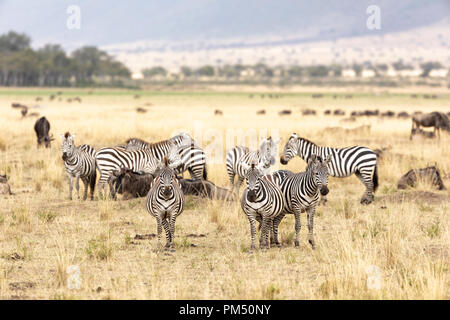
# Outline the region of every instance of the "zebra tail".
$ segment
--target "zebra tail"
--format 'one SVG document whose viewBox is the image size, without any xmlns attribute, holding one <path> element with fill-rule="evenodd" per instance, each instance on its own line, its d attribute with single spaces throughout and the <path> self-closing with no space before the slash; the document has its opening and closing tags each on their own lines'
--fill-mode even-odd
<svg viewBox="0 0 450 320">
<path fill-rule="evenodd" d="M 96 182 L 97 173 L 95 169 L 93 173 L 89 178 L 90 179 L 89 181 L 92 192 L 94 192 L 95 188 Z"/>
<path fill-rule="evenodd" d="M 203 179 L 206 180 L 207 180 L 207 173 L 206 162 L 204 165 L 203 175 Z"/>
<path fill-rule="evenodd" d="M 375 192 L 379 185 L 378 178 L 378 166 L 376 163 L 374 173 L 372 179 L 374 188 L 374 192 Z"/>
</svg>

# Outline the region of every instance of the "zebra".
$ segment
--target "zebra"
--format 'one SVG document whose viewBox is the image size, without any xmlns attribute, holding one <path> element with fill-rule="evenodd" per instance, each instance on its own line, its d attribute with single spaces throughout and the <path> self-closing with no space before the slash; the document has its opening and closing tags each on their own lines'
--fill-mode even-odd
<svg viewBox="0 0 450 320">
<path fill-rule="evenodd" d="M 179 152 L 181 160 L 181 165 L 176 169 L 176 174 L 180 174 L 188 170 L 193 180 L 207 180 L 206 159 L 204 151 L 196 145 L 193 139 L 186 133 L 181 133 L 169 139 L 154 143 L 150 143 L 138 138 L 131 138 L 126 141 L 128 150 L 139 150 L 144 149 L 150 151 L 154 157 L 160 161 L 164 158 L 173 144 L 179 147 Z"/>
<path fill-rule="evenodd" d="M 342 148 L 336 148 L 319 146 L 312 142 L 293 133 L 284 147 L 280 160 L 281 164 L 286 165 L 291 159 L 297 155 L 307 162 L 312 153 L 324 158 L 330 154 L 331 160 L 328 165 L 329 174 L 330 176 L 343 178 L 355 174 L 361 182 L 365 185 L 366 189 L 360 201 L 363 204 L 370 204 L 374 198 L 374 193 L 378 186 L 378 179 L 377 156 L 374 151 L 366 147 L 361 146 L 357 146 Z M 322 197 L 322 201 L 326 202 L 326 197 Z"/>
<path fill-rule="evenodd" d="M 251 251 L 253 251 L 255 247 L 255 239 L 256 229 L 255 222 L 258 221 L 261 227 L 260 248 L 269 248 L 268 236 L 273 223 L 273 219 L 277 217 L 282 211 L 284 207 L 282 191 L 279 186 L 274 183 L 263 175 L 263 164 L 259 162 L 256 166 L 254 162 L 250 166 L 245 163 L 243 165 L 245 168 L 247 185 L 241 198 L 241 205 L 242 209 L 249 219 L 251 231 Z"/>
<path fill-rule="evenodd" d="M 268 138 L 263 140 L 258 151 L 250 151 L 246 146 L 236 146 L 228 151 L 226 157 L 226 167 L 230 182 L 232 191 L 236 188 L 236 192 L 239 192 L 239 189 L 245 179 L 246 169 L 252 162 L 263 163 L 262 169 L 264 174 L 269 173 L 269 167 L 275 164 L 275 158 L 279 141 L 273 141 L 271 136 Z M 234 183 L 236 174 L 238 177 L 236 185 Z"/>
<path fill-rule="evenodd" d="M 95 149 L 88 145 L 84 144 L 77 147 L 75 146 L 74 141 L 75 135 L 71 135 L 68 131 L 63 135 L 61 135 L 62 143 L 62 159 L 64 162 L 65 168 L 69 183 L 69 197 L 72 201 L 73 179 L 76 179 L 75 185 L 79 199 L 80 199 L 79 190 L 79 178 L 83 181 L 85 189 L 84 191 L 83 200 L 87 200 L 88 185 L 90 185 L 90 199 L 93 200 L 96 180 Z"/>
<path fill-rule="evenodd" d="M 150 150 L 146 149 L 133 150 L 129 150 L 125 147 L 121 146 L 115 147 L 106 147 L 102 148 L 97 152 L 95 157 L 97 169 L 100 171 L 100 177 L 98 183 L 98 188 L 99 192 L 103 191 L 106 184 L 109 184 L 110 192 L 113 199 L 117 198 L 114 186 L 114 181 L 113 172 L 122 168 L 126 168 L 138 173 L 147 173 L 154 174 L 156 171 L 160 162 L 157 158 L 154 157 Z M 181 159 L 178 151 L 178 147 L 172 144 L 167 155 L 171 167 L 174 168 L 181 166 Z"/>
<path fill-rule="evenodd" d="M 313 222 L 315 211 L 319 198 L 319 193 L 324 196 L 329 193 L 328 184 L 328 166 L 331 160 L 331 155 L 328 155 L 324 160 L 313 153 L 309 158 L 307 167 L 305 172 L 301 172 L 295 174 L 289 171 L 281 170 L 284 172 L 274 172 L 273 176 L 277 178 L 281 181 L 280 187 L 283 194 L 284 202 L 284 208 L 281 214 L 274 219 L 273 224 L 273 241 L 279 248 L 278 235 L 278 227 L 285 214 L 294 214 L 295 218 L 295 246 L 299 246 L 299 241 L 298 239 L 301 226 L 300 219 L 300 212 L 307 211 L 309 238 L 309 242 L 314 250 L 315 248 L 315 242 L 313 236 Z"/>
<path fill-rule="evenodd" d="M 146 208 L 150 215 L 154 216 L 157 221 L 158 243 L 161 241 L 162 226 L 164 228 L 166 235 L 166 241 L 165 250 L 171 249 L 171 251 L 175 251 L 174 247 L 175 223 L 177 216 L 183 212 L 185 199 L 184 194 L 178 181 L 174 170 L 169 165 L 167 157 L 164 157 L 164 163 L 158 167 L 158 172 L 155 179 L 152 182 L 146 198 Z"/>
</svg>

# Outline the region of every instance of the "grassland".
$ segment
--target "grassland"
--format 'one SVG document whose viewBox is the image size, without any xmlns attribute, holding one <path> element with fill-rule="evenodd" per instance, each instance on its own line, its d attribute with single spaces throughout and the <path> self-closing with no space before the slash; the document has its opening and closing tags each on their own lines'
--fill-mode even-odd
<svg viewBox="0 0 450 320">
<path fill-rule="evenodd" d="M 205 91 L 183 92 L 104 90 L 64 90 L 61 101 L 49 101 L 48 96 L 60 90 L 0 89 L 0 172 L 9 174 L 13 196 L 0 196 L 0 299 L 445 299 L 449 299 L 449 223 L 450 191 L 435 191 L 430 185 L 423 183 L 417 188 L 404 191 L 396 190 L 397 179 L 410 169 L 436 163 L 443 172 L 450 172 L 450 136 L 444 135 L 438 140 L 409 139 L 411 120 L 371 118 L 359 118 L 354 122 L 342 122 L 343 117 L 323 116 L 324 109 L 342 109 L 346 111 L 370 109 L 401 111 L 450 111 L 450 93 L 442 92 L 437 99 L 412 98 L 409 92 L 353 92 L 353 99 L 344 99 L 344 93 L 325 92 L 325 97 L 313 100 L 310 92 L 286 92 L 276 99 L 236 91 L 224 92 Z M 373 148 L 389 147 L 380 163 L 380 186 L 373 205 L 361 206 L 358 201 L 364 189 L 356 177 L 342 179 L 330 178 L 328 204 L 318 208 L 315 220 L 316 251 L 312 251 L 307 241 L 306 219 L 303 215 L 300 248 L 293 248 L 293 217 L 289 216 L 280 225 L 283 248 L 249 254 L 250 236 L 249 224 L 238 203 L 225 203 L 188 197 L 186 208 L 176 222 L 176 253 L 168 253 L 157 251 L 156 222 L 145 210 L 144 199 L 121 201 L 100 200 L 90 201 L 68 200 L 68 187 L 61 156 L 59 135 L 67 131 L 75 133 L 77 144 L 88 143 L 96 148 L 123 143 L 131 135 L 151 141 L 163 140 L 180 129 L 189 132 L 208 150 L 214 141 L 221 146 L 208 164 L 208 179 L 221 186 L 229 185 L 223 160 L 228 135 L 235 128 L 280 137 L 282 146 L 293 131 L 321 145 L 344 146 L 360 144 Z M 51 123 L 51 132 L 56 138 L 51 149 L 37 149 L 33 126 L 36 118 L 22 118 L 18 110 L 9 106 L 14 101 L 33 106 L 36 95 L 45 99 L 29 111 L 45 115 Z M 68 289 L 66 268 L 77 264 L 81 270 L 81 289 Z M 373 289 L 367 286 L 368 270 L 374 265 L 380 269 L 381 288 Z M 296 172 L 306 167 L 301 159 L 294 159 L 286 168 Z M 356 128 L 361 125 L 370 125 L 370 131 L 344 131 L 330 127 Z M 303 108 L 317 109 L 317 116 L 301 116 Z M 82 103 L 67 103 L 66 98 L 80 95 Z M 283 109 L 293 110 L 292 116 L 280 117 L 277 112 Z M 147 108 L 147 113 L 136 113 L 137 106 Z M 221 109 L 224 116 L 214 116 L 214 109 Z M 267 114 L 257 116 L 256 111 L 264 108 Z"/>
</svg>

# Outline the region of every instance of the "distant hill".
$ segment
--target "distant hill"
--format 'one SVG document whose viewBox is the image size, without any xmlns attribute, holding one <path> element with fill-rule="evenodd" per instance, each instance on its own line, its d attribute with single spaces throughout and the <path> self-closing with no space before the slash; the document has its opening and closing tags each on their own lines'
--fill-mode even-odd
<svg viewBox="0 0 450 320">
<path fill-rule="evenodd" d="M 111 52 L 135 70 L 147 65 L 166 64 L 173 68 L 183 64 L 196 64 L 207 61 L 215 63 L 244 60 L 260 61 L 266 55 L 290 59 L 295 63 L 301 63 L 303 58 L 298 52 L 308 52 L 308 43 L 325 43 L 325 50 L 331 50 L 330 45 L 336 45 L 326 61 L 332 61 L 347 54 L 339 48 L 348 40 L 356 50 L 366 50 L 373 36 L 379 39 L 388 39 L 391 46 L 397 41 L 391 37 L 400 37 L 401 46 L 409 51 L 422 47 L 430 49 L 426 39 L 413 37 L 414 47 L 408 46 L 408 32 L 421 29 L 421 35 L 428 35 L 439 43 L 434 49 L 444 48 L 444 63 L 449 33 L 450 0 L 404 0 L 400 1 L 384 0 L 329 0 L 325 1 L 297 0 L 226 0 L 220 1 L 202 0 L 138 1 L 74 0 L 68 1 L 50 0 L 27 1 L 23 0 L 0 0 L 0 34 L 12 30 L 28 33 L 32 37 L 34 48 L 47 43 L 61 43 L 68 51 L 83 45 L 97 45 Z M 369 30 L 366 26 L 366 7 L 376 3 L 381 9 L 381 30 Z M 67 7 L 73 4 L 81 7 L 81 30 L 70 30 L 66 29 Z M 257 48 L 274 49 L 267 54 L 259 52 Z M 353 39 L 362 39 L 362 49 Z M 232 50 L 237 58 L 228 56 Z M 363 59 L 354 54 L 351 59 Z M 384 40 L 379 45 L 381 49 Z M 370 55 L 377 55 L 376 51 Z"/>
</svg>

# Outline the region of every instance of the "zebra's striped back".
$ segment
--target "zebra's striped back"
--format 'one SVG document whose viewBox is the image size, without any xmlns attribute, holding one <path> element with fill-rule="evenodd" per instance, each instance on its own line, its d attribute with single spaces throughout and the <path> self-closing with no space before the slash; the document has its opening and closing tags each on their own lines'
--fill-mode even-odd
<svg viewBox="0 0 450 320">
<path fill-rule="evenodd" d="M 170 151 L 174 146 L 177 147 L 181 158 L 181 166 L 176 169 L 177 174 L 182 173 L 187 170 L 190 172 L 192 179 L 197 180 L 207 178 L 206 167 L 206 156 L 203 150 L 195 144 L 194 140 L 186 133 L 182 133 L 169 139 L 155 143 L 149 143 L 141 139 L 135 138 L 127 140 L 127 150 L 149 150 L 155 158 L 156 158 L 162 162 L 164 157 L 168 155 Z"/>
<path fill-rule="evenodd" d="M 336 148 L 320 146 L 306 139 L 299 137 L 294 132 L 291 136 L 285 146 L 280 159 L 281 164 L 287 164 L 291 159 L 297 155 L 307 162 L 313 153 L 323 159 L 330 155 L 331 159 L 328 165 L 329 175 L 342 178 L 355 174 L 367 188 L 360 203 L 367 204 L 373 201 L 373 194 L 376 190 L 378 186 L 377 159 L 375 152 L 368 148 L 361 146 L 357 146 L 342 148 Z"/>
<path fill-rule="evenodd" d="M 65 168 L 67 173 L 73 176 L 78 175 L 81 177 L 89 177 L 95 173 L 95 153 L 96 155 L 95 149 L 88 145 L 84 144 L 77 147 L 74 142 L 74 136 L 67 132 L 65 135 L 61 136 L 62 140 L 62 152 Z"/>
</svg>

